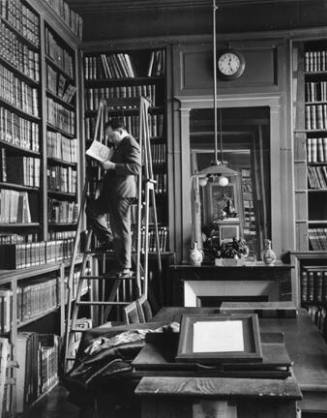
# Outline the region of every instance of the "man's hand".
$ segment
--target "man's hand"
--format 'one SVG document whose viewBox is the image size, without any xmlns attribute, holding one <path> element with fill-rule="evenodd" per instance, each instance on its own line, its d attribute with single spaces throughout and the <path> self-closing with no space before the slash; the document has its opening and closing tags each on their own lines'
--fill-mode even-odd
<svg viewBox="0 0 327 418">
<path fill-rule="evenodd" d="M 116 165 L 116 164 L 108 160 L 109 161 L 105 161 L 102 163 L 102 167 L 106 170 L 111 170 L 115 169 Z"/>
</svg>

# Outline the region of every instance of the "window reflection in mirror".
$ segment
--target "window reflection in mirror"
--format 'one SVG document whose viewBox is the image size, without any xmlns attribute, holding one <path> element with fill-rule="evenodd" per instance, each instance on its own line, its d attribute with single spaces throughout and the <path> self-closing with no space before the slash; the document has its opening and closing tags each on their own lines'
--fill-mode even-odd
<svg viewBox="0 0 327 418">
<path fill-rule="evenodd" d="M 218 160 L 239 173 L 240 182 L 239 195 L 236 199 L 240 201 L 239 208 L 243 212 L 239 214 L 242 221 L 241 232 L 250 250 L 250 256 L 259 260 L 262 252 L 264 239 L 271 237 L 270 161 L 270 113 L 268 107 L 252 107 L 250 108 L 228 108 L 218 109 Z M 206 109 L 192 109 L 190 117 L 190 131 L 191 169 L 193 174 L 207 167 L 215 161 L 214 148 L 214 131 L 213 108 Z M 208 221 L 208 216 L 205 211 L 208 206 L 208 192 L 201 191 L 202 206 L 201 220 L 203 229 Z"/>
</svg>

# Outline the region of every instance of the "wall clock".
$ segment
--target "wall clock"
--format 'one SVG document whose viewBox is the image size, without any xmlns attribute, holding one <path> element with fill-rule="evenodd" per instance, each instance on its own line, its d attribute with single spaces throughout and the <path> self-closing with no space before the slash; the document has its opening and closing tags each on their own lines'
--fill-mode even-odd
<svg viewBox="0 0 327 418">
<path fill-rule="evenodd" d="M 239 51 L 232 49 L 227 49 L 229 50 L 224 50 L 218 53 L 217 62 L 217 73 L 219 78 L 227 81 L 236 79 L 242 75 L 244 71 L 245 67 L 245 60 L 243 55 Z"/>
</svg>

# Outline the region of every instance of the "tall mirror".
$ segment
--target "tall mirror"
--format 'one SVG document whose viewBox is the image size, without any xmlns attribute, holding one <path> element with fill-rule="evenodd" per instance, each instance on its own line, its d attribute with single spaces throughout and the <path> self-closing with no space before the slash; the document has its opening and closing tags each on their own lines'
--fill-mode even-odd
<svg viewBox="0 0 327 418">
<path fill-rule="evenodd" d="M 260 260 L 263 247 L 264 239 L 271 237 L 271 211 L 270 146 L 270 111 L 268 107 L 226 108 L 218 109 L 218 131 L 220 144 L 217 157 L 219 161 L 238 174 L 231 177 L 226 185 L 217 179 L 211 178 L 199 186 L 199 195 L 201 211 L 201 239 L 205 240 L 210 228 L 214 225 L 219 225 L 219 236 L 227 236 L 245 239 L 249 250 L 249 257 Z M 192 174 L 195 174 L 207 167 L 215 161 L 214 140 L 214 124 L 212 108 L 205 109 L 192 109 L 190 115 L 190 165 Z"/>
</svg>

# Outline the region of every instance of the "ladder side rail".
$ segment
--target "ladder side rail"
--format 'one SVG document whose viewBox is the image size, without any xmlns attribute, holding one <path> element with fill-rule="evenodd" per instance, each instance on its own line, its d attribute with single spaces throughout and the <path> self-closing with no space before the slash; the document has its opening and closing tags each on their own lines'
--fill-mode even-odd
<svg viewBox="0 0 327 418">
<path fill-rule="evenodd" d="M 150 193 L 152 199 L 153 215 L 155 235 L 157 254 L 158 270 L 160 276 L 162 269 L 161 252 L 159 235 L 158 224 L 157 210 L 155 192 L 154 187 L 152 187 Z M 148 157 L 149 174 L 149 178 L 154 182 L 153 168 L 153 164 L 151 148 L 150 137 L 150 133 L 149 124 L 147 118 L 145 140 L 146 138 L 146 149 Z"/>
<path fill-rule="evenodd" d="M 78 217 L 76 233 L 74 243 L 73 253 L 71 259 L 70 269 L 69 274 L 67 286 L 68 306 L 66 325 L 65 338 L 65 355 L 64 362 L 68 354 L 69 348 L 69 337 L 71 326 L 72 307 L 73 291 L 72 293 L 74 271 L 77 257 L 80 240 L 80 236 L 82 227 L 82 221 L 83 209 L 86 201 L 86 197 L 88 185 L 86 181 L 82 193 L 81 204 L 80 209 Z"/>
<path fill-rule="evenodd" d="M 83 279 L 84 276 L 85 278 L 85 272 L 89 256 L 86 252 L 83 257 L 80 276 L 81 277 L 78 281 L 77 289 L 75 299 L 75 301 L 72 314 L 71 324 L 71 328 L 74 328 L 75 323 L 77 319 L 78 311 L 77 304 L 80 300 L 84 282 L 87 279 Z M 92 235 L 92 229 L 88 234 L 87 239 L 86 248 L 89 248 L 90 246 Z"/>
<path fill-rule="evenodd" d="M 147 298 L 148 292 L 148 267 L 149 245 L 149 218 L 150 188 L 153 187 L 153 182 L 150 178 L 149 163 L 147 148 L 147 136 L 146 125 L 147 125 L 145 116 L 148 114 L 149 102 L 144 99 L 141 99 L 141 114 L 143 123 L 142 124 L 142 133 L 144 140 L 144 150 L 145 172 L 145 221 L 144 219 L 145 226 L 144 249 L 144 278 L 143 293 Z"/>
<path fill-rule="evenodd" d="M 137 235 L 136 258 L 136 290 L 139 297 L 141 294 L 141 254 L 143 249 L 142 246 L 142 217 L 143 199 L 142 190 L 143 186 L 142 181 L 143 181 L 142 174 L 144 156 L 142 150 L 143 150 L 144 142 L 142 125 L 141 110 L 141 105 L 142 101 L 140 99 L 139 104 L 139 143 L 141 155 L 141 167 L 140 172 L 138 178 L 138 187 L 137 220 Z"/>
<path fill-rule="evenodd" d="M 67 290 L 68 294 L 68 302 L 66 327 L 65 336 L 64 363 L 66 365 L 66 359 L 68 355 L 69 349 L 70 333 L 72 324 L 71 320 L 72 314 L 72 301 L 73 297 L 72 292 L 73 280 L 74 272 L 80 239 L 82 224 L 83 214 L 86 202 L 87 193 L 88 189 L 88 180 L 86 178 L 82 193 L 80 206 L 77 223 L 76 233 L 74 242 L 73 253 L 71 259 L 70 269 L 69 273 Z M 97 138 L 99 127 L 103 119 L 103 110 L 104 104 L 101 102 L 98 110 L 95 128 L 93 140 Z"/>
</svg>

